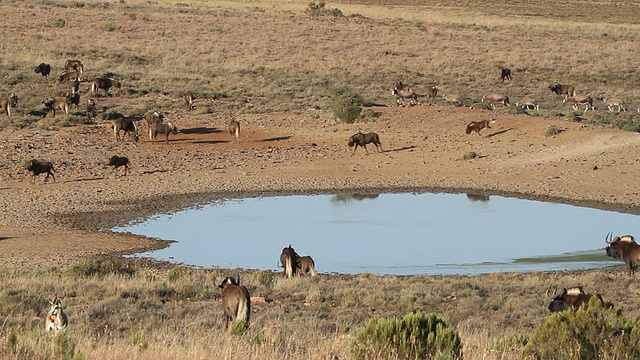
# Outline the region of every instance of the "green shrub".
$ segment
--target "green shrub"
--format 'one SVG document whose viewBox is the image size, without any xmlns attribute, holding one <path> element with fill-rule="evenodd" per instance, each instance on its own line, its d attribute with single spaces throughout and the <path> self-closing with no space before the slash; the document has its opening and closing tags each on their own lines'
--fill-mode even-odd
<svg viewBox="0 0 640 360">
<path fill-rule="evenodd" d="M 382 358 L 421 359 L 456 359 L 461 358 L 462 346 L 458 334 L 443 320 L 435 314 L 424 315 L 420 312 L 406 314 L 402 319 L 394 318 L 372 318 L 365 327 L 358 328 L 355 339 L 351 342 L 350 353 L 357 359 Z"/>
<path fill-rule="evenodd" d="M 239 335 L 243 335 L 248 329 L 247 324 L 241 321 L 235 321 L 230 324 L 230 331 L 232 334 Z"/>
<path fill-rule="evenodd" d="M 50 26 L 60 28 L 65 27 L 66 23 L 65 19 L 59 18 L 53 18 L 55 19 L 50 19 L 49 22 Z"/>
<path fill-rule="evenodd" d="M 595 297 L 590 300 L 589 307 L 583 307 L 576 311 L 563 311 L 552 314 L 546 322 L 537 327 L 529 338 L 528 343 L 523 352 L 524 357 L 540 359 L 640 359 L 640 326 L 637 320 L 627 320 L 621 312 L 603 304 Z"/>
<path fill-rule="evenodd" d="M 178 267 L 173 267 L 167 274 L 167 280 L 171 282 L 174 282 L 178 280 L 184 276 L 184 272 L 182 268 Z"/>
<path fill-rule="evenodd" d="M 349 88 L 341 86 L 330 88 L 330 94 L 331 100 L 330 109 L 337 120 L 341 122 L 352 123 L 357 119 L 358 119 L 362 111 L 361 105 L 363 101 L 360 95 L 356 94 Z"/>
<path fill-rule="evenodd" d="M 106 23 L 101 26 L 101 27 L 103 31 L 111 32 L 114 31 L 119 30 L 122 28 L 112 23 Z"/>
<path fill-rule="evenodd" d="M 325 6 L 326 6 L 325 2 L 321 1 L 317 3 L 313 1 L 308 4 L 306 11 L 305 12 L 312 16 L 330 16 L 339 17 L 343 16 L 342 11 L 336 8 L 330 9 L 326 9 Z"/>
<path fill-rule="evenodd" d="M 78 277 L 104 276 L 111 274 L 115 274 L 131 276 L 135 274 L 135 270 L 127 263 L 122 259 L 118 257 L 113 258 L 99 259 L 89 259 L 71 267 L 69 271 L 74 275 Z"/>
<path fill-rule="evenodd" d="M 562 129 L 561 129 L 556 126 L 553 125 L 548 127 L 545 133 L 546 136 L 549 137 L 554 136 L 562 132 Z"/>
<path fill-rule="evenodd" d="M 145 350 L 148 346 L 148 342 L 145 334 L 144 331 L 140 330 L 132 334 L 132 344 L 140 350 Z"/>
</svg>

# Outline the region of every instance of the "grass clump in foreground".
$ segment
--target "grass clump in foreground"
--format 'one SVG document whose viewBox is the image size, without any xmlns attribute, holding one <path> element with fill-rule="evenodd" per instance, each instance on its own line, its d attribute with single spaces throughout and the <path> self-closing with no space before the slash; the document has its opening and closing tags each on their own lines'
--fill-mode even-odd
<svg viewBox="0 0 640 360">
<path fill-rule="evenodd" d="M 383 354 L 383 358 L 430 359 L 461 359 L 462 345 L 457 332 L 436 314 L 423 315 L 420 311 L 405 315 L 402 319 L 394 318 L 372 318 L 367 325 L 357 331 L 356 337 L 351 344 L 351 353 L 357 359 L 368 359 L 372 356 L 379 356 Z"/>
</svg>

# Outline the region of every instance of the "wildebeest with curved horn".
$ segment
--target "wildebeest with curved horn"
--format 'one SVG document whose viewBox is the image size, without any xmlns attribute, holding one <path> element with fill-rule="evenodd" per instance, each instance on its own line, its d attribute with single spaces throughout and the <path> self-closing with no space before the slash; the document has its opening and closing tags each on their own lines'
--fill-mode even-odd
<svg viewBox="0 0 640 360">
<path fill-rule="evenodd" d="M 368 155 L 369 153 L 366 147 L 366 144 L 373 143 L 376 147 L 377 152 L 383 152 L 382 146 L 378 134 L 373 132 L 365 134 L 358 132 L 349 138 L 348 143 L 348 147 L 354 147 L 352 154 L 354 154 L 358 146 L 362 146 Z"/>
<path fill-rule="evenodd" d="M 251 311 L 251 298 L 248 290 L 244 285 L 240 285 L 239 280 L 237 281 L 232 277 L 226 277 L 218 287 L 222 290 L 222 303 L 225 316 L 225 329 L 229 329 L 229 321 L 241 321 L 248 327 Z"/>
<path fill-rule="evenodd" d="M 286 278 L 291 278 L 295 275 L 297 268 L 297 255 L 294 249 L 290 246 L 283 248 L 280 258 L 280 262 L 285 271 Z"/>
<path fill-rule="evenodd" d="M 617 236 L 613 239 L 611 231 L 605 238 L 605 242 L 610 245 L 605 248 L 607 256 L 617 259 L 623 258 L 628 268 L 628 273 L 630 277 L 633 275 L 640 264 L 640 246 L 635 241 L 633 236 L 629 235 L 625 235 L 621 237 Z"/>
<path fill-rule="evenodd" d="M 577 310 L 580 306 L 587 306 L 592 297 L 597 297 L 602 303 L 603 300 L 600 294 L 586 294 L 582 287 L 578 286 L 567 289 L 565 288 L 558 288 L 552 293 L 550 287 L 547 291 L 547 296 L 553 299 L 547 308 L 552 312 L 563 311 L 569 309 Z"/>
</svg>

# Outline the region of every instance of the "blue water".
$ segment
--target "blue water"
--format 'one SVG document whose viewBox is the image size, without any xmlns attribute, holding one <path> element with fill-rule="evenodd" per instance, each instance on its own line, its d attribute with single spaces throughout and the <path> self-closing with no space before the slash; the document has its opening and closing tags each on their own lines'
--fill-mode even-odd
<svg viewBox="0 0 640 360">
<path fill-rule="evenodd" d="M 640 225 L 638 215 L 561 204 L 494 196 L 489 197 L 460 194 L 426 193 L 396 193 L 375 195 L 330 195 L 269 197 L 225 200 L 137 222 L 113 230 L 178 241 L 165 249 L 136 255 L 201 267 L 243 268 L 279 270 L 278 261 L 281 250 L 290 244 L 301 255 L 311 255 L 320 273 L 431 274 L 478 274 L 509 271 L 523 272 L 582 269 L 619 265 L 623 263 L 606 257 L 604 237 L 610 230 L 619 235 L 634 234 Z"/>
</svg>

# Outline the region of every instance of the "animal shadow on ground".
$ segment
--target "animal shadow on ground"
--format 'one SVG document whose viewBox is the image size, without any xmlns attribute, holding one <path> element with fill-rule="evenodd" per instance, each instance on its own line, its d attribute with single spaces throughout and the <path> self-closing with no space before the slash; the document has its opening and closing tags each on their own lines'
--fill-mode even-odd
<svg viewBox="0 0 640 360">
<path fill-rule="evenodd" d="M 46 117 L 46 116 L 48 113 L 48 111 L 44 110 L 32 110 L 27 113 L 29 115 L 40 117 Z"/>
<path fill-rule="evenodd" d="M 62 181 L 62 183 L 66 183 L 79 182 L 90 181 L 103 180 L 106 178 L 102 177 L 96 177 L 94 178 L 86 178 L 74 179 Z"/>
<path fill-rule="evenodd" d="M 194 127 L 196 128 L 192 128 L 180 130 L 181 133 L 186 134 L 204 134 L 219 133 L 223 131 L 221 130 L 216 128 L 200 127 Z"/>
<path fill-rule="evenodd" d="M 391 149 L 385 150 L 381 152 L 394 152 L 410 150 L 416 148 L 416 146 L 412 145 L 408 146 L 405 146 L 401 148 Z"/>
<path fill-rule="evenodd" d="M 291 136 L 283 136 L 281 137 L 276 137 L 264 139 L 260 140 L 263 142 L 281 141 L 290 139 L 293 137 Z"/>
<path fill-rule="evenodd" d="M 14 237 L 0 236 L 0 241 L 10 239 Z"/>
<path fill-rule="evenodd" d="M 486 138 L 491 137 L 505 133 L 509 131 L 514 130 L 514 128 L 509 128 L 507 129 L 501 130 L 494 133 L 489 134 L 485 135 Z"/>
<path fill-rule="evenodd" d="M 145 170 L 147 171 L 143 171 L 142 174 L 146 174 L 163 173 L 168 172 L 168 170 Z"/>
<path fill-rule="evenodd" d="M 190 143 L 197 144 L 213 144 L 224 143 L 228 143 L 231 141 L 227 140 L 196 140 L 198 141 L 193 141 Z"/>
</svg>

